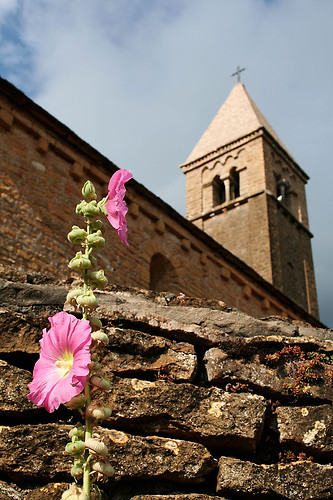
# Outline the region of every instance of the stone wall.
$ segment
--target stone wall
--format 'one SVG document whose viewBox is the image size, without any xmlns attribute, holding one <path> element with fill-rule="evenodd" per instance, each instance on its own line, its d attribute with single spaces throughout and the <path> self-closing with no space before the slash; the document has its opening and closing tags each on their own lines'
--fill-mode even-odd
<svg viewBox="0 0 333 500">
<path fill-rule="evenodd" d="M 108 180 L 117 167 L 5 80 L 0 79 L 0 199 L 2 244 L 0 248 L 0 263 L 15 266 L 32 272 L 39 271 L 61 278 L 69 275 L 68 262 L 73 256 L 73 248 L 65 237 L 74 224 L 79 225 L 82 220 L 73 212 L 81 197 L 81 187 L 88 178 L 95 183 L 99 197 L 106 196 Z M 298 319 L 302 318 L 320 326 L 319 321 L 280 292 L 245 264 L 184 218 L 169 206 L 134 180 L 127 184 L 127 201 L 129 206 L 128 223 L 129 248 L 124 246 L 110 227 L 105 228 L 107 245 L 101 254 L 100 261 L 111 283 L 170 291 L 188 295 L 219 299 L 252 315 L 259 317 L 272 314 Z M 164 276 L 152 276 L 152 264 L 156 259 L 167 263 Z"/>
<path fill-rule="evenodd" d="M 105 499 L 143 500 L 276 499 L 328 499 L 333 497 L 332 378 L 333 331 L 311 327 L 306 324 L 273 318 L 264 320 L 254 319 L 215 300 L 195 299 L 171 294 L 111 286 L 98 295 L 100 306 L 97 311 L 111 342 L 102 355 L 105 374 L 113 381 L 112 391 L 99 398 L 112 406 L 112 415 L 98 430 L 110 448 L 110 459 L 116 470 L 115 478 L 100 484 Z M 50 415 L 27 401 L 27 387 L 39 350 L 38 342 L 43 328 L 48 326 L 48 316 L 62 310 L 67 288 L 54 282 L 47 276 L 8 270 L 2 270 L 0 282 L 1 307 L 0 312 L 1 337 L 0 348 L 0 499 L 59 499 L 71 478 L 68 473 L 71 461 L 64 452 L 68 431 L 80 416 L 63 408 Z"/>
</svg>

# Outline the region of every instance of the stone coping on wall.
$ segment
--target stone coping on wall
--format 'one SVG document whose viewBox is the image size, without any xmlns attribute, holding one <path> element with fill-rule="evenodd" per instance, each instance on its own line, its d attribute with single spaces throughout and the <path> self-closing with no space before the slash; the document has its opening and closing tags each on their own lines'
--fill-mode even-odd
<svg viewBox="0 0 333 500">
<path fill-rule="evenodd" d="M 101 355 L 105 374 L 112 382 L 112 391 L 98 395 L 98 400 L 108 403 L 113 408 L 110 418 L 102 422 L 98 431 L 109 445 L 111 462 L 117 471 L 115 477 L 100 485 L 104 498 L 145 500 L 272 499 L 328 499 L 333 497 L 333 451 L 332 372 L 333 338 L 332 331 L 278 318 L 255 319 L 214 300 L 198 299 L 123 287 L 112 287 L 98 294 L 100 306 L 96 311 L 110 340 Z M 64 452 L 68 431 L 80 416 L 62 407 L 51 415 L 27 401 L 27 385 L 31 379 L 33 366 L 38 357 L 42 329 L 49 326 L 48 317 L 62 309 L 69 285 L 42 275 L 11 271 L 0 275 L 1 323 L 0 361 L 0 498 L 59 499 L 71 478 L 69 474 L 70 461 Z"/>
</svg>

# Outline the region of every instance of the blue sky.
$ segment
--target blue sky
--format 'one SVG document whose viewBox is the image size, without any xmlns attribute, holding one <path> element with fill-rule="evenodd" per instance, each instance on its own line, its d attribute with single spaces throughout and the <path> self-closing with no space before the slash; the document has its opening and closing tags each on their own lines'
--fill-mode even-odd
<svg viewBox="0 0 333 500">
<path fill-rule="evenodd" d="M 242 74 L 242 80 L 251 96 L 299 164 L 311 176 L 307 188 L 310 228 L 314 234 L 313 246 L 321 320 L 333 328 L 333 313 L 331 284 L 333 264 L 332 246 L 333 182 L 332 153 L 333 109 L 332 95 L 333 1 L 326 0 L 70 0 L 0 0 L 0 73 L 93 146 L 122 168 L 130 168 L 136 179 L 185 215 L 185 179 L 178 166 L 184 162 L 235 83 L 230 76 L 238 65 L 248 68 Z"/>
</svg>

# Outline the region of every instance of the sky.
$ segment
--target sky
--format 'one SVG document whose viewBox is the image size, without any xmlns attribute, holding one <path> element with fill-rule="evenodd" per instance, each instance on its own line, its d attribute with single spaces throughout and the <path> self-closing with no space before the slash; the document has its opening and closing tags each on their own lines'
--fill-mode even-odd
<svg viewBox="0 0 333 500">
<path fill-rule="evenodd" d="M 333 70 L 333 0 L 0 0 L 0 75 L 8 80 L 121 168 L 130 169 L 136 179 L 185 216 L 185 178 L 178 166 L 185 161 L 221 105 L 225 101 L 235 82 L 231 75 L 238 65 L 247 69 L 241 75 L 246 89 L 302 169 L 310 176 L 307 193 L 310 229 L 314 235 L 312 242 L 321 321 L 333 328 L 333 255 L 332 251 L 333 179 L 332 156 L 333 109 L 332 92 Z"/>
</svg>

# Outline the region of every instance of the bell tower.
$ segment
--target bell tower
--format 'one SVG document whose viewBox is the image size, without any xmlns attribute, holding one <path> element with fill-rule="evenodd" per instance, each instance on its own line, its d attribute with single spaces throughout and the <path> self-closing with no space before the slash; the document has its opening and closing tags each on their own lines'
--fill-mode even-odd
<svg viewBox="0 0 333 500">
<path fill-rule="evenodd" d="M 309 230 L 305 190 L 308 177 L 295 161 L 251 98 L 242 83 L 238 81 L 187 160 L 181 167 L 186 176 L 187 218 L 251 267 L 261 276 L 314 316 L 318 318 L 318 308 L 311 245 L 312 234 Z"/>
</svg>

